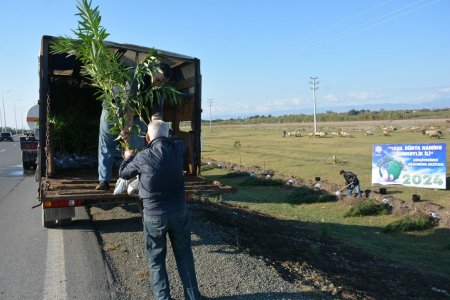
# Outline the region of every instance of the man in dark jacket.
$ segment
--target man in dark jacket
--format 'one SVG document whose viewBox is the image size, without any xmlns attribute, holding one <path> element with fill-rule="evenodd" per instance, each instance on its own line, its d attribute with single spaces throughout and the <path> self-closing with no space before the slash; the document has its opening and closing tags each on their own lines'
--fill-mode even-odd
<svg viewBox="0 0 450 300">
<path fill-rule="evenodd" d="M 184 144 L 182 140 L 168 137 L 169 125 L 161 120 L 154 120 L 149 124 L 146 139 L 149 144 L 145 149 L 135 155 L 134 150 L 126 150 L 124 154 L 124 160 L 119 169 L 119 176 L 124 179 L 130 179 L 139 174 L 139 197 L 143 201 L 144 211 L 144 219 L 143 224 L 147 254 L 151 273 L 153 293 L 155 299 L 170 299 L 170 289 L 165 261 L 166 257 L 166 238 L 168 233 L 176 260 L 179 274 L 183 284 L 185 299 L 200 299 L 200 295 L 197 282 L 191 244 L 191 235 L 187 209 L 185 201 L 185 193 L 183 171 Z"/>
<path fill-rule="evenodd" d="M 349 185 L 348 190 L 348 195 L 351 196 L 353 192 L 353 191 L 356 187 L 356 190 L 360 199 L 362 198 L 362 195 L 358 178 L 357 179 L 357 175 L 349 171 L 347 171 L 341 170 L 340 173 L 344 178 L 347 186 L 348 185 Z"/>
</svg>

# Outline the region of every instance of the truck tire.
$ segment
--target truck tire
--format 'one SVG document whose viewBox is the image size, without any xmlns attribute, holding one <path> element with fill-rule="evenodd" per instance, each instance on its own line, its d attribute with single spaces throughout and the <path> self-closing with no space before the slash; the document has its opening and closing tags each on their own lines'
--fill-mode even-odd
<svg viewBox="0 0 450 300">
<path fill-rule="evenodd" d="M 29 161 L 27 159 L 27 155 L 25 151 L 22 151 L 22 161 L 23 169 L 25 170 L 29 170 Z"/>
<path fill-rule="evenodd" d="M 137 203 L 139 212 L 143 223 L 144 220 L 144 210 L 143 203 L 144 202 L 140 201 Z"/>
<path fill-rule="evenodd" d="M 41 178 L 40 169 L 40 165 L 38 161 L 36 164 L 35 178 L 35 182 L 39 182 Z"/>
<path fill-rule="evenodd" d="M 142 217 L 143 215 L 143 210 L 144 210 L 142 201 L 140 201 L 137 203 L 139 212 Z"/>
<path fill-rule="evenodd" d="M 44 228 L 51 228 L 55 226 L 56 225 L 56 221 L 50 221 L 46 220 L 46 218 L 45 213 L 43 208 L 41 208 L 42 213 L 41 217 L 42 225 Z"/>
<path fill-rule="evenodd" d="M 34 163 L 32 162 L 24 161 L 23 164 L 23 169 L 26 170 L 32 170 L 34 165 Z"/>
</svg>

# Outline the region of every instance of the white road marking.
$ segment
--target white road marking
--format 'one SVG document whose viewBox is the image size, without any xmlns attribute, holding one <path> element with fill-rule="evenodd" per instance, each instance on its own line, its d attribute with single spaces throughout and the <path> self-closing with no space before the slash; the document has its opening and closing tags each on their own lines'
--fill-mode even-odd
<svg viewBox="0 0 450 300">
<path fill-rule="evenodd" d="M 64 250 L 63 231 L 58 229 L 48 229 L 48 241 L 47 248 L 46 267 L 44 289 L 44 300 L 64 300 L 68 299 L 66 287 L 65 265 Z"/>
<path fill-rule="evenodd" d="M 0 152 L 2 152 L 6 151 L 6 149 L 2 149 L 1 151 L 0 149 Z"/>
</svg>

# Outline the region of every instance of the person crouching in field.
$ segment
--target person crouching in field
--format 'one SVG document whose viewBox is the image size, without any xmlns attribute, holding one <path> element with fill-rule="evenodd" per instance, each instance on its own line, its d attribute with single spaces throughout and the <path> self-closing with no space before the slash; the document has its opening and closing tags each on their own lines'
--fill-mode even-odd
<svg viewBox="0 0 450 300">
<path fill-rule="evenodd" d="M 191 234 L 187 206 L 185 200 L 185 191 L 183 171 L 183 161 L 185 146 L 183 141 L 174 137 L 168 137 L 170 124 L 159 119 L 149 123 L 146 138 L 148 144 L 146 148 L 135 155 L 134 150 L 125 150 L 124 159 L 119 170 L 119 176 L 124 179 L 131 179 L 139 174 L 139 196 L 143 203 L 144 209 L 143 226 L 146 248 L 151 276 L 154 299 L 170 299 L 170 289 L 166 267 L 166 240 L 168 235 L 170 239 L 179 273 L 183 286 L 185 299 L 201 299 L 197 281 L 191 245 Z"/>
<path fill-rule="evenodd" d="M 357 175 L 349 171 L 340 170 L 340 176 L 341 174 L 344 178 L 347 186 L 348 184 L 348 195 L 351 196 L 353 192 L 354 188 L 355 190 L 355 187 L 359 198 L 362 199 L 362 195 L 359 182 Z"/>
</svg>

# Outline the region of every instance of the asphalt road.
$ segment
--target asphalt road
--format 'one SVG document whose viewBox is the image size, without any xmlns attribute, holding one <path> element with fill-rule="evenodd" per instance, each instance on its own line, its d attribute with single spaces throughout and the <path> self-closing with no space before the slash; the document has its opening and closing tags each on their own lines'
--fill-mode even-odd
<svg viewBox="0 0 450 300">
<path fill-rule="evenodd" d="M 0 142 L 0 299 L 115 299 L 111 276 L 102 256 L 98 242 L 84 207 L 77 210 L 77 216 L 69 226 L 46 229 L 41 225 L 41 208 L 31 208 L 39 203 L 36 198 L 38 184 L 34 181 L 34 172 L 24 173 L 22 169 L 20 147 L 19 142 Z"/>
</svg>

